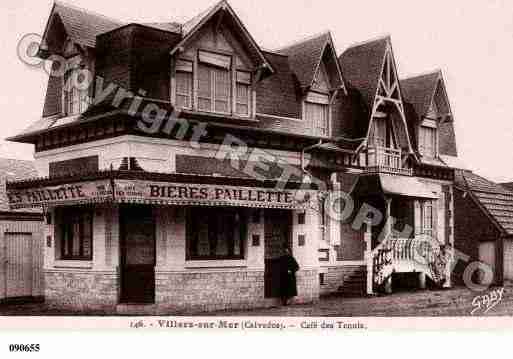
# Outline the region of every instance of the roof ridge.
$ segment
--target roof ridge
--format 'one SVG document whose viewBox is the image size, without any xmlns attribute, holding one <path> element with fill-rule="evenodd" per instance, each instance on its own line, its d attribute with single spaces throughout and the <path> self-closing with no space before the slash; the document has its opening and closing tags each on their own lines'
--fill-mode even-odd
<svg viewBox="0 0 513 359">
<path fill-rule="evenodd" d="M 409 80 L 424 76 L 431 75 L 437 73 L 441 74 L 442 71 L 441 68 L 436 68 L 436 69 L 425 71 L 423 72 L 410 74 L 404 77 L 399 79 L 399 81 L 402 81 Z"/>
<path fill-rule="evenodd" d="M 295 40 L 294 41 L 287 44 L 278 48 L 271 50 L 273 52 L 279 52 L 284 50 L 295 46 L 305 42 L 308 41 L 312 40 L 319 37 L 328 35 L 332 34 L 330 30 L 324 30 L 324 31 L 309 35 L 303 38 Z"/>
<path fill-rule="evenodd" d="M 95 11 L 80 7 L 76 5 L 72 4 L 59 0 L 54 0 L 54 4 L 57 5 L 70 8 L 87 13 L 88 14 L 104 18 L 105 19 L 114 22 L 122 24 L 127 24 L 127 22 L 105 15 Z"/>
<path fill-rule="evenodd" d="M 366 45 L 370 43 L 375 42 L 379 40 L 382 40 L 391 39 L 391 34 L 389 33 L 387 33 L 367 40 L 356 42 L 351 43 L 347 46 L 343 52 L 343 53 L 352 48 L 361 46 Z"/>
</svg>

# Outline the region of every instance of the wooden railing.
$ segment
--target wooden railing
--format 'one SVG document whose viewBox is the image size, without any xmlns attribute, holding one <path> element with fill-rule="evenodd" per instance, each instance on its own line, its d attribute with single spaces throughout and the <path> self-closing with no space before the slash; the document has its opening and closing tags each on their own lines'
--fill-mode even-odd
<svg viewBox="0 0 513 359">
<path fill-rule="evenodd" d="M 387 147 L 375 146 L 377 147 L 369 147 L 367 150 L 367 172 L 378 172 L 391 173 L 405 175 L 412 175 L 412 169 L 407 169 L 402 167 L 401 150 Z"/>
</svg>

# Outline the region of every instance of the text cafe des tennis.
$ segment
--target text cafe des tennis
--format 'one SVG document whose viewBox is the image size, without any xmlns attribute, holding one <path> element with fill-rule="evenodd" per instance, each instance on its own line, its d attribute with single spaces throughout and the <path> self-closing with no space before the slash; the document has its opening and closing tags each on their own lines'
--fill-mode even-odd
<svg viewBox="0 0 513 359">
<path fill-rule="evenodd" d="M 276 296 L 276 277 L 271 274 L 271 259 L 279 257 L 285 245 L 293 245 L 295 256 L 302 257 L 302 264 L 312 261 L 312 269 L 304 265 L 298 275 L 299 301 L 313 300 L 307 279 L 309 275 L 314 276 L 317 248 L 309 248 L 310 242 L 304 240 L 305 235 L 314 235 L 319 225 L 305 226 L 318 220 L 318 197 L 316 189 L 287 188 L 282 189 L 275 183 L 209 177 L 204 184 L 196 177 L 176 174 L 151 176 L 151 180 L 137 174 L 136 178 L 121 177 L 116 170 L 111 173 L 98 173 L 96 178 L 58 183 L 51 178 L 9 184 L 8 197 L 11 207 L 15 209 L 42 206 L 48 214 L 45 229 L 45 265 L 46 300 L 50 305 L 80 307 L 106 307 L 121 311 L 127 303 L 149 303 L 178 310 L 209 310 L 218 308 L 264 306 L 273 304 Z M 292 244 L 292 238 L 299 235 L 304 241 Z"/>
</svg>

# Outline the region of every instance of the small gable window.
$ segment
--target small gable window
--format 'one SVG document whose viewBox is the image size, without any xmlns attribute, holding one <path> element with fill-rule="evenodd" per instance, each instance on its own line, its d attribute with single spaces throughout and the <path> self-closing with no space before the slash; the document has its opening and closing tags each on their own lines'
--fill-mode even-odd
<svg viewBox="0 0 513 359">
<path fill-rule="evenodd" d="M 181 108 L 221 114 L 249 117 L 252 111 L 252 74 L 248 71 L 240 70 L 235 68 L 234 56 L 202 50 L 197 50 L 197 57 L 194 61 L 182 59 L 177 59 L 176 64 L 174 98 L 177 107 Z"/>
<path fill-rule="evenodd" d="M 437 131 L 436 127 L 432 126 L 421 125 L 419 132 L 419 152 L 424 156 L 434 158 L 437 154 Z"/>
<path fill-rule="evenodd" d="M 310 129 L 313 135 L 320 136 L 329 136 L 329 98 L 327 95 L 311 92 L 307 97 L 305 102 L 304 107 L 305 112 L 304 117 L 306 123 L 306 127 Z"/>
</svg>

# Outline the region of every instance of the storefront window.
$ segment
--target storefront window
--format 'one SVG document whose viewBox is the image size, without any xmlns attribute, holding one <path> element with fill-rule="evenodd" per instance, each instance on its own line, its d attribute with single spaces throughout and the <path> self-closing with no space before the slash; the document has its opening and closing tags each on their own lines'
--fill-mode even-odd
<svg viewBox="0 0 513 359">
<path fill-rule="evenodd" d="M 239 208 L 192 208 L 188 210 L 187 225 L 187 260 L 203 260 L 244 259 L 244 245 L 246 237 L 246 227 L 247 219 L 244 210 Z"/>
<path fill-rule="evenodd" d="M 60 238 L 61 259 L 70 260 L 92 260 L 93 219 L 92 211 L 88 210 L 81 210 L 67 209 L 58 211 L 58 234 Z"/>
</svg>

